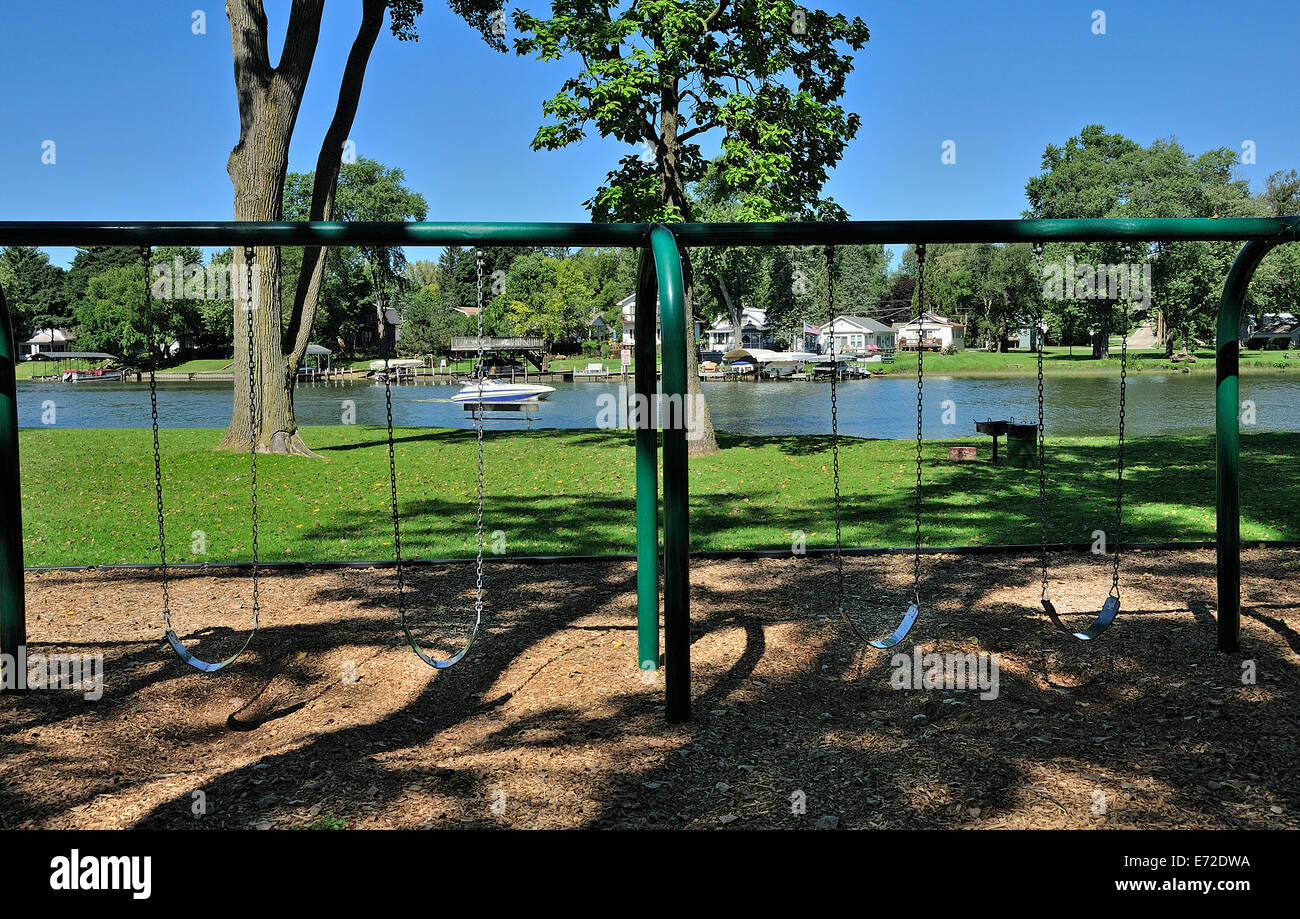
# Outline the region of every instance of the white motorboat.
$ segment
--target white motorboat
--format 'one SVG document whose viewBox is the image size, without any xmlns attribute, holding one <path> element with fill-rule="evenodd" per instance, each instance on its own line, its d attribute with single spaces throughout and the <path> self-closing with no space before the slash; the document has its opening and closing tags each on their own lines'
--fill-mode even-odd
<svg viewBox="0 0 1300 919">
<path fill-rule="evenodd" d="M 450 400 L 455 403 L 466 404 L 515 404 L 535 402 L 546 398 L 555 391 L 554 387 L 536 384 L 509 382 L 499 379 L 489 378 L 480 381 L 476 380 L 463 383 L 460 391 Z"/>
</svg>

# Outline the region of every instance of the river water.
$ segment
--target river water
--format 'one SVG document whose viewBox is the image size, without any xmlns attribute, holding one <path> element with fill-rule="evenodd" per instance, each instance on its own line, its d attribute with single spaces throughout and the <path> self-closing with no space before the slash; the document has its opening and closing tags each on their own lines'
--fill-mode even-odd
<svg viewBox="0 0 1300 919">
<path fill-rule="evenodd" d="M 830 385 L 800 382 L 757 383 L 721 382 L 703 384 L 716 429 L 733 433 L 766 435 L 830 433 Z M 148 388 L 139 384 L 76 384 L 20 382 L 17 389 L 20 427 L 38 427 L 50 419 L 59 427 L 148 427 L 150 418 Z M 926 437 L 966 436 L 973 433 L 973 421 L 989 418 L 1036 422 L 1036 380 L 1031 377 L 976 378 L 927 376 L 924 387 L 924 424 Z M 1134 436 L 1214 431 L 1214 379 L 1208 374 L 1147 374 L 1128 378 L 1126 433 Z M 916 382 L 907 378 L 876 378 L 839 384 L 839 431 L 865 438 L 906 438 L 916 435 Z M 1045 382 L 1046 430 L 1055 435 L 1113 435 L 1117 424 L 1119 382 L 1110 376 L 1073 375 L 1050 377 Z M 607 407 L 618 400 L 619 383 L 554 383 L 556 390 L 529 422 L 514 413 L 491 416 L 491 427 L 596 428 L 612 416 Z M 369 382 L 299 384 L 294 399 L 300 425 L 339 425 L 349 404 L 354 404 L 357 424 L 384 424 L 384 389 Z M 229 421 L 232 398 L 230 383 L 159 383 L 159 422 L 166 427 L 224 428 Z M 1241 397 L 1254 403 L 1255 431 L 1300 431 L 1300 381 L 1280 376 L 1245 376 L 1241 382 Z M 406 385 L 393 388 L 394 422 L 406 426 L 471 427 L 473 422 L 463 407 L 447 401 L 458 389 L 452 386 Z"/>
</svg>

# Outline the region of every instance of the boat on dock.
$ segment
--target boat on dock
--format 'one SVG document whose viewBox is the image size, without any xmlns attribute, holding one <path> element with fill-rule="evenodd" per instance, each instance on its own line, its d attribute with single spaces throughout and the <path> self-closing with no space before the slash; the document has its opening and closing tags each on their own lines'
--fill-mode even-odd
<svg viewBox="0 0 1300 919">
<path fill-rule="evenodd" d="M 376 373 L 374 378 L 377 383 L 382 383 L 389 379 L 395 382 L 400 381 L 404 376 L 413 375 L 418 368 L 424 367 L 424 361 L 416 359 L 393 359 L 386 361 L 382 359 L 370 362 L 370 369 Z"/>
<path fill-rule="evenodd" d="M 822 361 L 824 357 L 811 352 L 777 351 L 767 349 L 746 348 L 730 350 L 723 355 L 723 359 L 735 371 L 743 373 L 757 373 L 759 377 L 774 379 L 788 377 L 802 370 L 805 365 Z"/>
<path fill-rule="evenodd" d="M 61 374 L 61 381 L 66 382 L 76 383 L 89 382 L 120 382 L 123 378 L 123 371 L 117 368 L 101 367 L 97 368 L 65 370 Z"/>
</svg>

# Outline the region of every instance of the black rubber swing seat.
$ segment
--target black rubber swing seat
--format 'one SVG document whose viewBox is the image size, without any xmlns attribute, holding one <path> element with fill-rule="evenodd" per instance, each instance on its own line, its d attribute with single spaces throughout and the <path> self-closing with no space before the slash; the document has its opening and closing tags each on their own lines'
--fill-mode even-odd
<svg viewBox="0 0 1300 919">
<path fill-rule="evenodd" d="M 841 616 L 854 632 L 871 646 L 879 650 L 886 650 L 896 645 L 905 639 L 919 616 L 919 607 L 918 603 L 911 603 L 908 608 L 898 626 L 887 638 L 878 640 L 866 638 L 849 617 L 841 605 L 839 612 Z"/>
<path fill-rule="evenodd" d="M 217 662 L 209 662 L 195 656 L 184 644 L 172 627 L 169 608 L 164 608 L 163 615 L 166 640 L 179 658 L 188 665 L 201 672 L 214 672 L 222 669 L 232 663 L 248 649 L 257 631 L 258 626 L 255 618 L 252 628 L 244 642 L 232 655 L 225 659 Z"/>
<path fill-rule="evenodd" d="M 1081 641 L 1088 641 L 1096 639 L 1112 625 L 1120 609 L 1120 598 L 1112 594 L 1106 598 L 1101 611 L 1093 622 L 1084 631 L 1075 631 L 1063 623 L 1051 600 L 1044 597 L 1041 601 L 1044 609 L 1052 622 L 1063 632 Z"/>
<path fill-rule="evenodd" d="M 467 654 L 475 642 L 481 621 L 481 611 L 477 616 L 472 629 L 463 646 L 456 654 L 449 658 L 441 659 L 430 656 L 421 646 L 412 632 L 407 620 L 405 608 L 400 610 L 401 624 L 410 648 L 429 666 L 439 670 L 449 668 L 460 662 Z"/>
</svg>

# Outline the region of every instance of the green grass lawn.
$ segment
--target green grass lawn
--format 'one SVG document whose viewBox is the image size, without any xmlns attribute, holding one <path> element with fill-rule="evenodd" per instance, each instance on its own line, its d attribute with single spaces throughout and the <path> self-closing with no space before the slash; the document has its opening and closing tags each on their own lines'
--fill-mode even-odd
<svg viewBox="0 0 1300 919">
<path fill-rule="evenodd" d="M 21 361 L 15 365 L 15 379 L 20 380 L 30 380 L 38 376 L 47 376 L 53 374 L 57 365 L 52 362 L 42 361 Z"/>
<path fill-rule="evenodd" d="M 220 359 L 195 359 L 164 365 L 159 368 L 161 372 L 180 372 L 184 373 L 203 372 L 218 372 L 230 369 L 232 362 L 229 358 Z M 39 376 L 51 376 L 60 370 L 67 369 L 67 364 L 51 361 L 22 361 L 15 366 L 15 375 L 17 380 L 29 380 Z M 96 366 L 94 362 L 78 361 L 74 366 L 83 367 Z"/>
<path fill-rule="evenodd" d="M 562 372 L 572 370 L 585 370 L 588 364 L 601 363 L 607 371 L 619 372 L 622 368 L 621 358 L 598 358 L 579 355 L 575 357 L 563 358 L 552 358 L 549 363 L 550 370 L 554 372 Z"/>
<path fill-rule="evenodd" d="M 507 554 L 602 554 L 634 552 L 634 456 L 627 431 L 490 431 L 486 437 L 486 529 L 503 531 Z M 20 433 L 26 565 L 148 562 L 155 558 L 156 530 L 149 431 L 25 429 Z M 382 428 L 342 426 L 304 429 L 305 441 L 321 454 L 321 460 L 268 456 L 259 458 L 261 556 L 268 560 L 372 560 L 392 557 L 387 461 Z M 801 530 L 809 547 L 832 546 L 830 438 L 719 436 L 723 451 L 690 465 L 693 549 L 787 548 Z M 1036 542 L 1037 538 L 1036 471 L 987 464 L 987 439 L 968 438 L 926 444 L 924 541 L 932 546 Z M 214 452 L 221 430 L 163 430 L 169 557 L 175 561 L 240 561 L 249 557 L 247 456 Z M 397 457 L 404 546 L 410 557 L 470 556 L 474 551 L 474 432 L 406 427 L 398 431 Z M 1213 539 L 1215 482 L 1212 435 L 1130 439 L 1128 448 L 1126 541 Z M 845 440 L 841 455 L 845 545 L 909 545 L 911 537 L 913 446 L 910 442 Z M 1113 441 L 1102 437 L 1050 440 L 1049 539 L 1081 542 L 1112 523 L 1114 484 Z M 1252 434 L 1243 436 L 1243 536 L 1247 539 L 1300 539 L 1300 507 L 1278 497 L 1298 493 L 1300 434 Z M 981 461 L 955 464 L 947 459 L 948 444 L 978 444 Z M 202 531 L 207 554 L 196 552 L 196 531 Z"/>
<path fill-rule="evenodd" d="M 1030 351 L 1001 353 L 966 350 L 950 355 L 928 352 L 925 356 L 926 372 L 972 376 L 1036 374 L 1038 356 Z M 1044 374 L 1074 373 L 1119 375 L 1120 354 L 1117 344 L 1108 360 L 1093 360 L 1088 346 L 1064 347 L 1048 347 L 1044 354 Z M 1215 354 L 1211 349 L 1196 351 L 1197 362 L 1176 364 L 1166 360 L 1163 350 L 1145 349 L 1128 352 L 1128 369 L 1130 373 L 1157 372 L 1180 372 L 1185 368 L 1194 373 L 1215 374 Z M 1300 371 L 1300 352 L 1241 350 L 1239 370 L 1243 373 Z M 916 353 L 899 351 L 895 364 L 869 365 L 890 374 L 915 374 Z"/>
<path fill-rule="evenodd" d="M 196 359 L 184 361 L 176 364 L 161 367 L 159 371 L 166 372 L 190 373 L 207 372 L 216 372 L 231 371 L 233 367 L 233 361 L 228 358 L 219 358 L 215 359 Z"/>
</svg>

